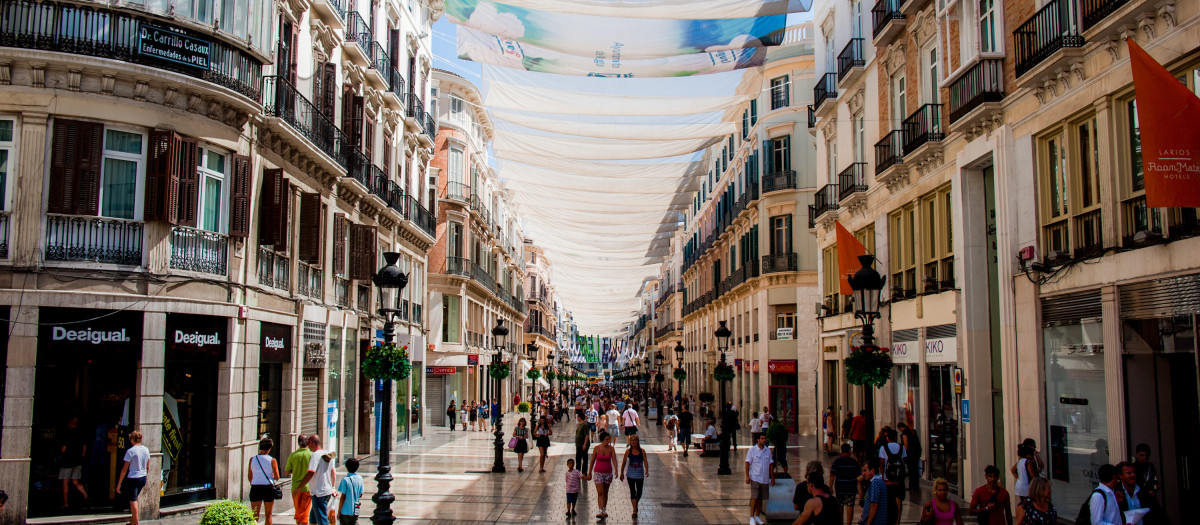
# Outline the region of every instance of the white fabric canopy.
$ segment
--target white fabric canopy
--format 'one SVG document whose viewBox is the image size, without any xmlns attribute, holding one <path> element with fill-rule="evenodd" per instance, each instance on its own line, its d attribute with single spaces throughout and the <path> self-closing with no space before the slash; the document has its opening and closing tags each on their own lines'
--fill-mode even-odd
<svg viewBox="0 0 1200 525">
<path fill-rule="evenodd" d="M 810 9 L 812 0 L 503 0 L 506 4 L 533 9 L 605 17 L 683 19 L 724 18 L 739 18 L 803 12 Z"/>
<path fill-rule="evenodd" d="M 725 137 L 737 132 L 737 126 L 731 122 L 724 122 L 689 124 L 669 124 L 665 125 L 645 124 L 638 125 L 594 123 L 535 117 L 514 112 L 497 110 L 492 112 L 491 116 L 498 126 L 503 127 L 503 122 L 508 122 L 526 128 L 547 132 L 596 138 L 637 140 L 644 141 L 664 141 L 684 139 L 703 139 Z"/>
<path fill-rule="evenodd" d="M 530 110 L 546 113 L 601 115 L 685 115 L 708 112 L 718 109 L 733 107 L 746 101 L 748 97 L 739 95 L 704 97 L 609 95 L 568 91 L 510 84 L 499 82 L 489 82 L 484 104 L 490 108 Z"/>
<path fill-rule="evenodd" d="M 647 141 L 612 139 L 586 139 L 546 135 L 537 135 L 518 133 L 506 133 L 498 135 L 493 144 L 493 149 L 497 156 L 504 152 L 509 159 L 514 155 L 518 156 L 533 155 L 551 157 L 569 154 L 572 158 L 588 160 L 623 160 L 650 159 L 683 155 L 701 150 L 722 139 L 691 139 L 667 141 Z"/>
<path fill-rule="evenodd" d="M 673 193 L 685 196 L 698 187 L 699 180 L 695 178 L 656 178 L 635 176 L 641 171 L 631 170 L 632 177 L 607 177 L 553 170 L 506 161 L 503 165 L 503 173 L 505 180 L 514 183 L 509 187 L 520 188 L 526 185 L 547 190 L 562 189 L 593 194 L 600 193 L 611 194 L 624 193 L 634 190 L 647 193 Z"/>
</svg>

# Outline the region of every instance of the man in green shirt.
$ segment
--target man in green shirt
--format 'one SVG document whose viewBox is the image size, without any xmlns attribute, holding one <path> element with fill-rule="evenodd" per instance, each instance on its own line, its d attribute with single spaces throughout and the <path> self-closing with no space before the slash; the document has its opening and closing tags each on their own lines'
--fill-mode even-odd
<svg viewBox="0 0 1200 525">
<path fill-rule="evenodd" d="M 576 412 L 577 426 L 575 436 L 576 451 L 575 452 L 575 461 L 584 476 L 588 475 L 588 450 L 590 443 L 590 437 L 591 427 L 587 422 L 582 412 Z"/>
<path fill-rule="evenodd" d="M 291 476 L 291 491 L 295 512 L 295 521 L 297 525 L 308 525 L 311 506 L 311 498 L 307 484 L 301 484 L 307 474 L 312 452 L 307 446 L 308 435 L 300 434 L 297 439 L 299 447 L 289 456 L 285 468 L 285 474 Z"/>
</svg>

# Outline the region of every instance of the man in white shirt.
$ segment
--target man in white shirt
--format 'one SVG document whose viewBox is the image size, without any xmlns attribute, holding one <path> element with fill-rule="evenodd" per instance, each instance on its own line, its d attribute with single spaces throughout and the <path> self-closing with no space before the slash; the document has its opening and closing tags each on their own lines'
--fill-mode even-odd
<svg viewBox="0 0 1200 525">
<path fill-rule="evenodd" d="M 627 406 L 622 415 L 624 430 L 624 434 L 628 444 L 629 436 L 637 434 L 639 426 L 639 416 L 632 406 Z"/>
<path fill-rule="evenodd" d="M 751 516 L 749 521 L 751 525 L 765 525 L 766 521 L 758 516 L 762 513 L 763 501 L 769 499 L 769 486 L 774 484 L 774 463 L 770 449 L 766 446 L 767 440 L 765 435 L 760 435 L 755 446 L 749 448 L 745 460 L 746 482 L 751 488 L 751 499 L 750 506 Z"/>
<path fill-rule="evenodd" d="M 1109 464 L 1105 464 L 1098 468 L 1097 474 L 1100 483 L 1089 496 L 1088 505 L 1089 505 L 1091 525 L 1123 525 L 1124 521 L 1116 496 L 1115 489 L 1120 483 L 1115 466 Z"/>
<path fill-rule="evenodd" d="M 328 504 L 334 493 L 334 474 L 333 461 L 336 457 L 336 452 L 320 449 L 321 442 L 318 436 L 313 435 L 308 438 L 308 447 L 313 453 L 307 472 L 300 485 L 308 485 L 312 501 L 312 505 L 308 522 L 312 525 L 329 525 L 329 515 Z"/>
<path fill-rule="evenodd" d="M 599 415 L 595 407 L 590 405 L 586 412 L 586 421 L 590 428 L 590 439 L 595 442 L 595 436 L 597 421 Z"/>
<path fill-rule="evenodd" d="M 608 433 L 614 437 L 614 441 L 619 434 L 618 431 L 621 415 L 618 411 L 615 403 L 609 403 L 609 409 L 606 413 L 606 418 L 608 430 Z"/>
<path fill-rule="evenodd" d="M 753 412 L 752 417 L 750 421 L 750 429 L 752 437 L 752 443 L 756 443 L 759 434 L 763 433 L 762 426 L 762 422 L 761 418 L 757 412 Z"/>
</svg>

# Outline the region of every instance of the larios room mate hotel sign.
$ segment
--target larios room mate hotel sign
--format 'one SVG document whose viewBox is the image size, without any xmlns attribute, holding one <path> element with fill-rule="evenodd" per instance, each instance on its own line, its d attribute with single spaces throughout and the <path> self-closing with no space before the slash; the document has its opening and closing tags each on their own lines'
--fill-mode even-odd
<svg viewBox="0 0 1200 525">
<path fill-rule="evenodd" d="M 138 48 L 139 54 L 179 64 L 204 70 L 210 69 L 210 62 L 211 42 L 189 36 L 176 31 L 143 24 L 138 25 Z"/>
</svg>

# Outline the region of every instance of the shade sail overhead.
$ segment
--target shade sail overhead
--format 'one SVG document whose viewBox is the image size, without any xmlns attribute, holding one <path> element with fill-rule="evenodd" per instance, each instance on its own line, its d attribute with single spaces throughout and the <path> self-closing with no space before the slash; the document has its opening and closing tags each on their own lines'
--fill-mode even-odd
<svg viewBox="0 0 1200 525">
<path fill-rule="evenodd" d="M 736 124 L 729 122 L 667 124 L 643 124 L 632 120 L 622 123 L 582 122 L 577 118 L 573 120 L 545 118 L 510 111 L 497 110 L 490 113 L 497 126 L 503 129 L 506 122 L 525 128 L 546 132 L 585 137 L 647 141 L 662 141 L 686 139 L 704 139 L 725 137 L 736 132 Z"/>
<path fill-rule="evenodd" d="M 775 45 L 782 40 L 786 22 L 786 15 L 777 15 L 722 19 L 668 19 L 599 17 L 528 8 L 487 0 L 446 0 L 446 14 L 451 22 L 481 33 L 589 59 L 603 57 L 619 60 L 645 59 Z"/>
<path fill-rule="evenodd" d="M 589 58 L 487 34 L 467 27 L 460 27 L 457 33 L 457 46 L 460 59 L 535 72 L 606 78 L 678 77 L 719 73 L 760 66 L 764 63 L 766 53 L 763 47 L 736 49 L 644 59 L 625 59 L 621 57 L 619 45 L 603 58 Z"/>
<path fill-rule="evenodd" d="M 604 17 L 683 19 L 724 18 L 738 18 L 775 15 L 809 11 L 812 0 L 504 0 L 507 4 L 526 8 Z"/>
<path fill-rule="evenodd" d="M 518 159 L 528 155 L 551 157 L 569 154 L 572 158 L 586 160 L 621 160 L 654 159 L 688 154 L 706 148 L 721 138 L 699 139 L 689 139 L 669 141 L 648 141 L 613 139 L 587 139 L 549 135 L 535 135 L 509 132 L 498 135 L 493 143 L 493 149 L 498 156 L 503 153 L 509 154 L 508 158 Z"/>
<path fill-rule="evenodd" d="M 545 113 L 599 115 L 639 115 L 656 116 L 693 114 L 733 107 L 748 100 L 748 96 L 738 95 L 697 97 L 659 96 L 635 96 L 577 92 L 518 85 L 492 81 L 485 97 L 485 105 L 491 108 L 530 110 Z"/>
</svg>

